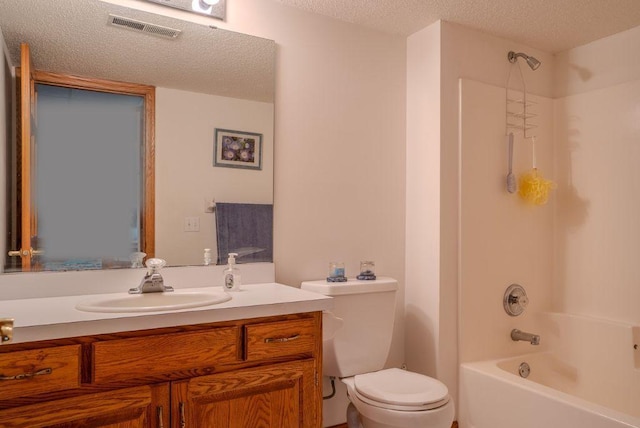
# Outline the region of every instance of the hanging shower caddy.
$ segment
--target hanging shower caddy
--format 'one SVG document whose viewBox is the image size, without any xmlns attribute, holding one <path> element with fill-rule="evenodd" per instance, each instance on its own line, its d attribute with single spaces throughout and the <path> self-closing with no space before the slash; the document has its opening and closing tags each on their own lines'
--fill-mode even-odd
<svg viewBox="0 0 640 428">
<path fill-rule="evenodd" d="M 512 51 L 508 54 L 508 60 L 512 65 L 509 70 L 505 87 L 506 110 L 505 127 L 505 134 L 507 138 L 509 154 L 509 168 L 506 182 L 508 193 L 515 193 L 517 189 L 520 197 L 526 201 L 535 205 L 542 205 L 547 202 L 549 193 L 556 186 L 553 182 L 544 178 L 539 172 L 536 166 L 536 135 L 530 136 L 530 131 L 538 126 L 534 121 L 538 115 L 530 110 L 538 103 L 527 99 L 526 83 L 517 58 L 522 57 L 533 71 L 540 67 L 540 62 L 535 58 L 522 53 L 516 53 Z M 520 176 L 518 185 L 516 184 L 515 177 L 512 171 L 514 134 L 521 132 L 525 140 L 531 139 L 533 168 Z M 522 87 L 521 92 L 511 88 L 510 83 L 512 72 L 517 67 Z"/>
</svg>

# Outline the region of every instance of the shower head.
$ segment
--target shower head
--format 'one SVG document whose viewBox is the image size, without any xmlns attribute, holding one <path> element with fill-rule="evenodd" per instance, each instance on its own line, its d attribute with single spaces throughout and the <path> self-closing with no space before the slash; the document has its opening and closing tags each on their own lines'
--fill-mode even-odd
<svg viewBox="0 0 640 428">
<path fill-rule="evenodd" d="M 534 57 L 533 56 L 529 56 L 523 53 L 516 53 L 512 51 L 511 50 L 508 54 L 508 59 L 510 63 L 514 63 L 516 62 L 518 57 L 520 57 L 524 58 L 529 66 L 532 70 L 536 70 L 541 64 L 541 62 Z"/>
</svg>

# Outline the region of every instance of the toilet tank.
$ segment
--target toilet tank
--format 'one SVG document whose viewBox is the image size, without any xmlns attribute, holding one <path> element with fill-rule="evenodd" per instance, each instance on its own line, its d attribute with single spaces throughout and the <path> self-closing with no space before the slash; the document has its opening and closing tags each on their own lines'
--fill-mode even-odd
<svg viewBox="0 0 640 428">
<path fill-rule="evenodd" d="M 383 369 L 389 352 L 392 336 L 395 313 L 395 296 L 398 285 L 396 279 L 380 277 L 374 281 L 350 280 L 338 283 L 330 283 L 324 280 L 302 282 L 301 289 L 317 292 L 334 298 L 334 309 L 323 312 L 323 376 L 346 377 Z"/>
</svg>

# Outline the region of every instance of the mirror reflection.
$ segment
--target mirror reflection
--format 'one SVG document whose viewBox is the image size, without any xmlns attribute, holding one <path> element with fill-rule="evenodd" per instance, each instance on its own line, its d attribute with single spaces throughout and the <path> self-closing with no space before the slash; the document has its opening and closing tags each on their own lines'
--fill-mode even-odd
<svg viewBox="0 0 640 428">
<path fill-rule="evenodd" d="M 38 0 L 4 0 L 0 6 L 0 29 L 7 49 L 4 67 L 7 75 L 3 96 L 8 112 L 15 111 L 20 61 L 20 43 L 30 44 L 32 68 L 37 71 L 153 86 L 155 90 L 155 115 L 151 118 L 154 143 L 153 215 L 155 225 L 153 255 L 167 260 L 169 265 L 203 265 L 204 250 L 209 248 L 213 262 L 226 259 L 226 251 L 241 253 L 237 262 L 272 261 L 273 153 L 275 42 L 95 0 L 43 2 Z M 21 249 L 20 226 L 10 222 L 19 212 L 18 182 L 20 154 L 18 140 L 20 132 L 17 115 L 6 118 L 7 143 L 8 170 L 6 176 L 9 202 L 6 210 L 7 236 L 4 253 Z M 177 37 L 164 37 L 108 24 L 114 15 L 130 22 L 144 22 L 178 31 Z M 105 221 L 104 210 L 86 215 L 94 222 Z M 117 256 L 122 260 L 109 266 L 130 266 L 129 257 Z M 46 194 L 49 199 L 56 199 L 55 186 L 48 186 Z M 75 164 L 84 164 L 80 150 L 74 149 Z M 78 230 L 72 227 L 63 233 L 71 239 Z M 8 258 L 7 266 L 19 267 L 14 258 Z M 93 267 L 106 268 L 108 263 L 97 263 Z M 84 168 L 87 176 L 93 175 L 89 168 Z M 35 222 L 47 223 L 36 215 Z M 73 198 L 83 199 L 83 192 Z M 118 234 L 131 234 L 129 229 Z"/>
</svg>

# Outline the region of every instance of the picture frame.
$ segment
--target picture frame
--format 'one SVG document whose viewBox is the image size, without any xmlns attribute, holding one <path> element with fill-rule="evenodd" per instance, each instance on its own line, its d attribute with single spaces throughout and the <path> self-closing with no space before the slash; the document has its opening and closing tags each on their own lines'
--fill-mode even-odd
<svg viewBox="0 0 640 428">
<path fill-rule="evenodd" d="M 221 167 L 238 168 L 258 170 L 262 170 L 262 134 L 251 132 L 240 131 L 216 128 L 214 142 L 214 166 Z"/>
</svg>

